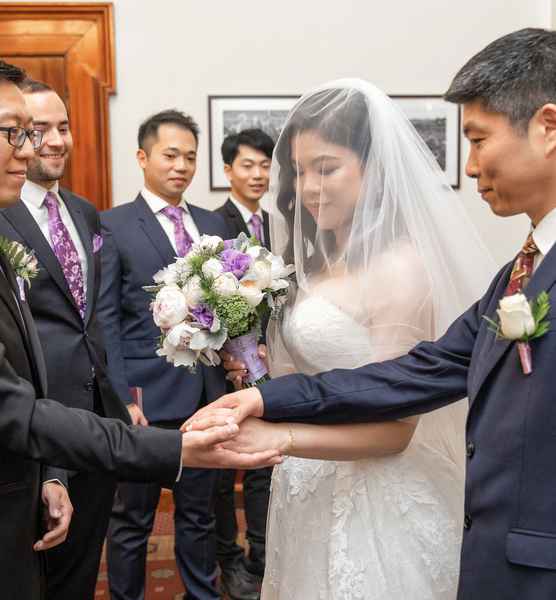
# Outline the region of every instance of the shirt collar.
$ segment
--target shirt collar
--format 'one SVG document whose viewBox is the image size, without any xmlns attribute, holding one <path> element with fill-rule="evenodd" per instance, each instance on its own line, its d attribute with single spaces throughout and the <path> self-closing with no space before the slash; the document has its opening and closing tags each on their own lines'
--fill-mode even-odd
<svg viewBox="0 0 556 600">
<path fill-rule="evenodd" d="M 141 194 L 154 214 L 157 214 L 169 205 L 169 203 L 152 192 L 145 187 L 141 190 Z M 178 206 L 183 208 L 187 214 L 189 211 L 185 199 L 182 197 Z"/>
<path fill-rule="evenodd" d="M 21 191 L 21 199 L 26 203 L 38 208 L 42 207 L 46 195 L 48 191 L 55 193 L 57 197 L 59 194 L 59 184 L 57 180 L 52 188 L 48 189 L 29 180 L 26 180 Z"/>
<path fill-rule="evenodd" d="M 556 241 L 556 207 L 545 216 L 532 231 L 532 236 L 539 250 L 543 256 L 546 256 Z"/>
<path fill-rule="evenodd" d="M 243 218 L 245 223 L 249 223 L 250 220 L 253 214 L 257 214 L 262 220 L 263 218 L 262 210 L 259 205 L 258 210 L 254 213 L 242 204 L 230 193 L 230 199 L 239 211 Z"/>
</svg>

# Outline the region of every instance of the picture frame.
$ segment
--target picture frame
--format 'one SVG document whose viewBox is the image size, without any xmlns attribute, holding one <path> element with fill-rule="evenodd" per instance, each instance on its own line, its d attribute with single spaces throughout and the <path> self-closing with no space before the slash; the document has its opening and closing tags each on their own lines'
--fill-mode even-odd
<svg viewBox="0 0 556 600">
<path fill-rule="evenodd" d="M 227 135 L 238 132 L 244 129 L 256 127 L 262 129 L 276 141 L 289 112 L 299 97 L 295 95 L 209 95 L 208 100 L 209 132 L 209 167 L 210 191 L 228 191 L 230 187 L 224 173 L 224 167 L 221 155 L 221 146 L 224 139 Z"/>
<path fill-rule="evenodd" d="M 461 110 L 459 105 L 446 102 L 441 95 L 390 95 L 407 116 L 432 152 L 441 168 L 445 173 L 452 188 L 458 189 L 460 185 L 461 135 Z"/>
</svg>

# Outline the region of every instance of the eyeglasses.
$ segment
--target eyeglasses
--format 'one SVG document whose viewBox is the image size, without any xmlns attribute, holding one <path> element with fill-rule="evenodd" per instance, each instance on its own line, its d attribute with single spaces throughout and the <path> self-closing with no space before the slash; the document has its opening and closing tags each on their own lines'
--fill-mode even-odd
<svg viewBox="0 0 556 600">
<path fill-rule="evenodd" d="M 42 143 L 43 133 L 41 130 L 33 129 L 26 129 L 22 127 L 6 127 L 0 126 L 0 131 L 4 131 L 8 133 L 7 139 L 10 145 L 18 149 L 23 147 L 26 137 L 28 137 L 35 151 L 38 150 Z"/>
</svg>

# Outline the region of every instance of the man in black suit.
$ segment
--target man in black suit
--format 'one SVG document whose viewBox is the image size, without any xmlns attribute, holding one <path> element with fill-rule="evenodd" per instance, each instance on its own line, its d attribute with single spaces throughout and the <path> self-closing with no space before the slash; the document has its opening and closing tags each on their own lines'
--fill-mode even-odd
<svg viewBox="0 0 556 600">
<path fill-rule="evenodd" d="M 66 107 L 57 93 L 44 83 L 26 79 L 21 86 L 28 109 L 33 118 L 33 127 L 42 132 L 42 144 L 28 164 L 27 180 L 22 189 L 21 202 L 3 210 L 0 219 L 0 234 L 33 249 L 39 265 L 39 272 L 27 294 L 27 301 L 36 324 L 45 356 L 50 397 L 68 406 L 93 411 L 97 414 L 130 422 L 129 415 L 123 403 L 116 395 L 106 375 L 105 351 L 96 312 L 96 305 L 100 282 L 100 250 L 101 242 L 99 217 L 93 205 L 69 191 L 59 187 L 73 144 Z M 93 600 L 102 547 L 111 510 L 116 484 L 114 477 L 101 473 L 78 472 L 69 474 L 68 491 L 75 510 L 65 543 L 47 552 L 47 600 Z M 47 205 L 49 199 L 56 203 L 60 217 L 78 256 L 78 267 L 82 276 L 85 307 L 82 314 L 66 278 L 64 269 L 58 258 L 53 238 L 57 234 L 52 225 L 52 216 L 58 216 Z M 70 365 L 72 369 L 60 369 L 60 365 Z"/>
<path fill-rule="evenodd" d="M 247 600 L 259 598 L 259 588 L 264 573 L 266 520 L 272 468 L 265 468 L 246 472 L 243 479 L 244 502 L 247 525 L 247 538 L 249 542 L 249 554 L 246 558 L 242 549 L 236 542 L 238 530 L 235 514 L 234 487 L 236 470 L 222 470 L 216 503 L 217 556 L 222 573 L 222 586 L 233 600 Z M 269 216 L 260 206 L 260 200 L 268 188 L 270 167 L 274 143 L 271 137 L 259 129 L 248 129 L 224 138 L 221 150 L 225 173 L 231 187 L 230 198 L 215 211 L 224 217 L 234 238 L 242 232 L 249 236 L 256 236 L 264 246 L 270 249 Z M 260 352 L 264 352 L 264 346 L 260 346 Z"/>
<path fill-rule="evenodd" d="M 101 293 L 99 299 L 99 313 L 104 330 L 110 377 L 120 397 L 129 397 L 129 388 L 141 388 L 144 417 L 151 425 L 176 429 L 203 404 L 216 398 L 226 390 L 225 374 L 221 368 L 198 365 L 195 374 L 182 367 L 176 368 L 155 353 L 160 331 L 154 323 L 149 307 L 151 299 L 143 286 L 152 285 L 154 274 L 185 254 L 203 234 L 229 238 L 229 233 L 224 221 L 220 216 L 184 201 L 183 194 L 195 175 L 199 129 L 191 117 L 174 110 L 165 110 L 146 119 L 139 129 L 137 159 L 144 176 L 144 187 L 134 201 L 116 207 L 101 214 L 104 239 Z M 214 492 L 219 474 L 213 470 L 184 469 L 181 479 L 173 487 L 176 561 L 189 598 L 193 600 L 217 600 L 214 525 Z M 118 487 L 107 542 L 108 573 L 112 600 L 143 600 L 147 546 L 160 494 L 160 484 L 134 484 L 123 482 Z"/>
<path fill-rule="evenodd" d="M 66 468 L 88 471 L 100 471 L 129 480 L 155 479 L 169 482 L 179 477 L 180 464 L 197 467 L 234 466 L 256 466 L 273 459 L 268 456 L 250 457 L 229 453 L 215 444 L 235 434 L 235 427 L 215 428 L 209 436 L 199 437 L 151 428 L 131 428 L 119 420 L 103 419 L 89 411 L 67 408 L 57 402 L 46 399 L 46 369 L 38 335 L 27 304 L 20 274 L 0 251 L 0 576 L 3 600 L 39 600 L 44 590 L 44 554 L 36 551 L 47 549 L 63 541 L 69 509 L 65 495 L 52 495 L 46 491 L 42 462 Z M 28 162 L 41 144 L 42 132 L 31 129 L 32 120 L 27 110 L 23 96 L 18 87 L 24 76 L 22 70 L 0 61 L 0 209 L 17 203 L 26 175 Z M 45 505 L 45 528 L 41 528 L 40 497 Z M 72 365 L 60 363 L 60 369 L 67 371 Z M 50 483 L 64 491 L 62 484 Z"/>
</svg>

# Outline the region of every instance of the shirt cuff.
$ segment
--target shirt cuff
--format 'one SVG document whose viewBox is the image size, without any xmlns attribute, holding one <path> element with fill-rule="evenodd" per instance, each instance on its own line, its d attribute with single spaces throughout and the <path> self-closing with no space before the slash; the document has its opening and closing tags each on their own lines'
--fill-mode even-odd
<svg viewBox="0 0 556 600">
<path fill-rule="evenodd" d="M 175 481 L 178 482 L 180 481 L 182 473 L 183 465 L 180 461 L 180 463 L 179 470 Z"/>
<path fill-rule="evenodd" d="M 49 479 L 51 480 L 43 481 L 42 484 L 43 485 L 50 483 L 56 483 L 60 485 L 65 488 L 65 485 L 58 479 Z M 180 470 L 178 480 L 181 475 L 181 467 Z"/>
</svg>

